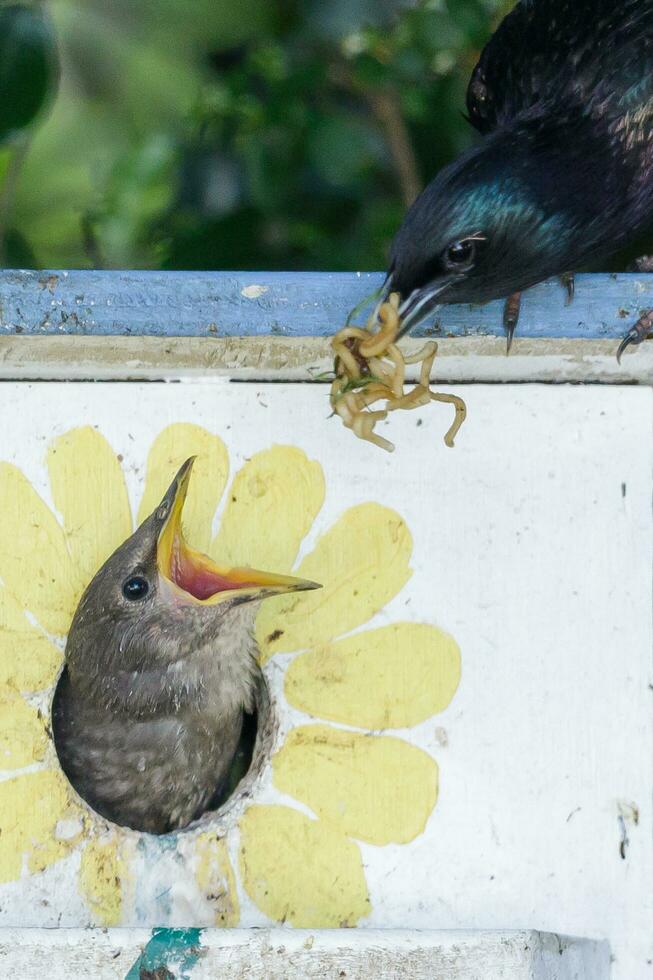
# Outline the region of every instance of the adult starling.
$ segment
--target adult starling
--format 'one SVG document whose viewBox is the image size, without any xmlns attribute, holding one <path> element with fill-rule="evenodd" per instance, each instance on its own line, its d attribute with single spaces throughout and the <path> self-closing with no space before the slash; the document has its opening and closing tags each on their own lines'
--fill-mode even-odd
<svg viewBox="0 0 653 980">
<path fill-rule="evenodd" d="M 502 22 L 484 50 L 468 84 L 467 100 L 468 118 L 484 139 L 439 173 L 410 208 L 392 246 L 386 289 L 401 292 L 405 332 L 439 303 L 481 302 L 509 296 L 504 320 L 510 341 L 519 314 L 519 292 L 551 276 L 565 276 L 568 289 L 574 290 L 569 272 L 605 259 L 647 232 L 653 220 L 653 0 L 521 0 Z M 644 313 L 623 340 L 619 353 L 630 343 L 639 343 L 653 327 L 653 315 Z"/>
<path fill-rule="evenodd" d="M 55 737 L 62 767 L 77 790 L 96 811 L 120 825 L 159 834 L 183 827 L 200 815 L 225 781 L 239 741 L 244 713 L 252 711 L 260 672 L 252 627 L 259 602 L 265 597 L 320 587 L 310 581 L 245 569 L 221 567 L 186 544 L 181 532 L 181 516 L 193 462 L 192 457 L 182 466 L 159 506 L 104 564 L 83 594 L 71 626 L 65 651 L 65 671 L 55 704 Z"/>
</svg>

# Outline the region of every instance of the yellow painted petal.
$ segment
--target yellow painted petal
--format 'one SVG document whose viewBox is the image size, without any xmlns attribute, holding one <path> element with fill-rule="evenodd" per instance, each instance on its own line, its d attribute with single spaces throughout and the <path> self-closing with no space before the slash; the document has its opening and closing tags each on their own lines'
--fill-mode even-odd
<svg viewBox="0 0 653 980">
<path fill-rule="evenodd" d="M 133 884 L 127 852 L 131 849 L 131 842 L 125 837 L 112 836 L 107 839 L 96 839 L 89 842 L 82 852 L 79 874 L 79 887 L 90 908 L 95 925 L 107 927 L 120 925 L 122 917 L 123 896 L 126 889 L 131 888 Z"/>
<path fill-rule="evenodd" d="M 212 545 L 211 554 L 222 563 L 280 572 L 290 572 L 302 540 L 311 526 L 323 503 L 325 490 L 323 471 L 319 463 L 311 461 L 300 449 L 287 446 L 275 446 L 253 456 L 236 475 L 232 484 L 218 535 Z"/>
<path fill-rule="evenodd" d="M 422 833 L 437 800 L 438 784 L 438 766 L 427 753 L 398 738 L 365 735 L 321 725 L 311 725 L 292 729 L 282 749 L 273 758 L 274 783 L 282 791 L 307 804 L 318 816 L 343 833 L 374 844 L 407 843 Z"/>
<path fill-rule="evenodd" d="M 292 808 L 273 805 L 254 805 L 247 810 L 240 823 L 241 844 L 240 863 L 242 883 L 249 896 L 270 919 L 302 928 L 328 928 L 353 926 L 371 911 L 360 852 L 357 846 L 324 822 L 310 819 Z"/>
<path fill-rule="evenodd" d="M 83 586 L 67 551 L 64 532 L 45 503 L 36 493 L 19 469 L 10 464 L 0 463 L 0 576 L 9 592 L 13 594 L 21 607 L 32 612 L 47 631 L 58 634 L 67 632 Z"/>
<path fill-rule="evenodd" d="M 371 729 L 411 727 L 444 710 L 453 698 L 459 683 L 461 670 L 459 648 L 451 636 L 433 626 L 415 623 L 400 623 L 374 630 L 363 631 L 327 646 L 309 651 L 296 657 L 285 674 L 285 695 L 290 704 L 309 714 L 335 722 Z"/>
<path fill-rule="evenodd" d="M 0 687 L 0 770 L 7 770 L 21 768 L 43 759 L 48 743 L 44 725 L 36 709 L 31 706 L 11 687 Z"/>
<path fill-rule="evenodd" d="M 15 880 L 20 877 L 25 858 L 30 873 L 41 871 L 64 856 L 76 842 L 78 834 L 66 827 L 62 833 L 59 821 L 67 821 L 82 828 L 79 814 L 70 799 L 66 782 L 61 771 L 45 769 L 0 782 L 0 882 Z"/>
<path fill-rule="evenodd" d="M 132 532 L 132 519 L 124 476 L 117 456 L 105 438 L 94 428 L 87 426 L 68 431 L 49 445 L 47 461 L 54 503 L 62 519 L 69 552 L 83 582 L 87 584 L 108 557 Z"/>
<path fill-rule="evenodd" d="M 229 928 L 236 927 L 240 920 L 240 909 L 235 877 L 229 856 L 225 839 L 217 839 L 214 833 L 203 833 L 194 839 L 195 869 L 196 880 L 200 889 L 210 903 L 215 915 L 214 926 Z"/>
<path fill-rule="evenodd" d="M 373 502 L 351 507 L 321 539 L 314 550 L 300 565 L 296 575 L 322 583 L 323 589 L 266 600 L 258 616 L 256 632 L 263 660 L 277 652 L 289 652 L 326 643 L 336 636 L 345 633 L 367 621 L 403 587 L 411 573 L 408 564 L 412 550 L 411 536 L 402 518 L 394 511 Z"/>
<path fill-rule="evenodd" d="M 189 544 L 200 551 L 207 552 L 211 543 L 213 517 L 227 481 L 229 469 L 227 449 L 221 439 L 199 426 L 189 423 L 175 423 L 163 430 L 153 443 L 148 456 L 144 495 L 139 509 L 138 522 L 142 522 L 158 505 L 182 463 L 191 456 L 196 455 L 189 491 L 184 505 L 183 518 L 184 531 Z"/>
<path fill-rule="evenodd" d="M 0 684 L 8 684 L 21 691 L 35 691 L 51 686 L 55 681 L 61 664 L 62 654 L 54 644 L 30 624 L 16 601 L 6 590 L 0 587 Z"/>
</svg>

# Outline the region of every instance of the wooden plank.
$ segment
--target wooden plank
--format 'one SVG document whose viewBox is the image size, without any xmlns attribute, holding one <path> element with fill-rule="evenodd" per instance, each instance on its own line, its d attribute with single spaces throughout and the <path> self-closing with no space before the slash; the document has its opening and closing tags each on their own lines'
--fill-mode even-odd
<svg viewBox="0 0 653 980">
<path fill-rule="evenodd" d="M 6 271 L 0 274 L 0 333 L 7 335 L 84 336 L 241 337 L 267 335 L 285 337 L 328 336 L 343 324 L 350 310 L 382 284 L 381 273 L 164 272 L 132 271 Z M 549 281 L 528 292 L 522 305 L 519 333 L 522 338 L 549 338 L 618 340 L 642 309 L 653 306 L 653 274 L 578 275 L 573 304 L 565 306 L 565 294 L 557 281 Z M 504 336 L 501 303 L 492 303 L 482 307 L 447 306 L 414 332 L 414 336 Z"/>
<path fill-rule="evenodd" d="M 326 337 L 234 337 L 210 339 L 205 337 L 21 336 L 0 336 L 0 380 L 89 380 L 96 381 L 157 380 L 175 381 L 193 379 L 215 380 L 312 382 L 333 368 L 333 356 Z M 533 339 L 515 339 L 509 358 L 505 355 L 505 338 L 476 336 L 440 339 L 431 378 L 439 383 L 500 382 L 588 382 L 618 384 L 650 384 L 653 377 L 653 342 L 630 350 L 618 365 L 616 358 L 617 341 Z M 408 339 L 404 345 L 407 350 L 422 343 Z M 412 380 L 417 370 L 409 365 L 407 377 Z"/>
<path fill-rule="evenodd" d="M 138 980 L 145 977 L 183 978 L 189 980 L 340 980 L 345 977 L 349 980 L 471 980 L 608 980 L 610 955 L 607 944 L 526 930 L 510 932 L 447 932 L 407 930 L 325 930 L 321 931 L 270 929 L 241 930 L 195 929 L 121 930 L 16 930 L 0 930 L 0 969 L 2 976 L 36 980 L 42 976 L 46 962 L 49 980 L 68 980 L 72 977 L 92 977 L 96 980 Z"/>
</svg>

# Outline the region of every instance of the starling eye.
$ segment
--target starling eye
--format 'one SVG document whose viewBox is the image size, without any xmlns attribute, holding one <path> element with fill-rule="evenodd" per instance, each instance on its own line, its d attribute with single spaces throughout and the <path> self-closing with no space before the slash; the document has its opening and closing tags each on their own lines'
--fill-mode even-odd
<svg viewBox="0 0 653 980">
<path fill-rule="evenodd" d="M 476 244 L 474 240 L 470 239 L 466 239 L 455 243 L 448 247 L 445 253 L 445 263 L 448 268 L 452 270 L 462 270 L 469 269 L 474 263 L 476 252 Z"/>
<path fill-rule="evenodd" d="M 149 585 L 146 579 L 141 576 L 133 576 L 125 581 L 122 591 L 125 598 L 131 601 L 143 599 L 149 593 Z"/>
</svg>

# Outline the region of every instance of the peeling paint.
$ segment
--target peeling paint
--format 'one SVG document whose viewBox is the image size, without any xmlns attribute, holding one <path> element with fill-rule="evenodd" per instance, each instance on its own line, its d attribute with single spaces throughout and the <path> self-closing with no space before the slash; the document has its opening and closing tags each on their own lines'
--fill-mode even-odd
<svg viewBox="0 0 653 980">
<path fill-rule="evenodd" d="M 307 804 L 320 818 L 349 836 L 380 846 L 392 843 L 408 843 L 422 833 L 436 803 L 438 788 L 438 766 L 427 753 L 399 738 L 339 730 L 329 726 L 314 724 L 294 728 L 273 760 L 274 783 L 283 792 Z"/>
<path fill-rule="evenodd" d="M 301 654 L 291 662 L 285 676 L 285 691 L 288 701 L 296 708 L 316 717 L 344 724 L 375 729 L 411 727 L 444 710 L 452 700 L 460 680 L 461 664 L 460 651 L 452 637 L 433 626 L 419 623 L 398 623 L 344 638 Z M 278 638 L 273 634 L 265 639 L 270 645 Z"/>
<path fill-rule="evenodd" d="M 333 354 L 327 337 L 257 337 L 113 337 L 61 336 L 0 336 L 0 379 L 124 380 L 145 379 L 152 380 L 203 379 L 213 376 L 236 380 L 266 380 L 308 382 L 333 368 Z M 437 379 L 438 383 L 491 382 L 501 383 L 535 381 L 562 382 L 580 381 L 618 384 L 633 383 L 648 384 L 653 373 L 653 343 L 643 344 L 632 355 L 628 350 L 619 365 L 616 360 L 614 340 L 548 340 L 516 337 L 509 358 L 505 354 L 505 339 L 485 336 L 438 339 Z M 409 364 L 406 377 L 408 381 L 417 381 L 417 372 Z"/>
<path fill-rule="evenodd" d="M 14 689 L 8 686 L 0 686 L 0 769 L 14 770 L 42 760 L 45 754 L 48 742 L 44 724 L 38 710 L 29 705 Z"/>
<path fill-rule="evenodd" d="M 56 837 L 56 829 L 60 820 L 74 817 L 76 809 L 70 798 L 68 786 L 62 773 L 48 769 L 38 771 L 18 776 L 0 783 L 0 882 L 18 880 L 25 865 L 30 873 L 38 873 L 63 857 L 74 847 L 79 838 L 61 839 Z"/>
<path fill-rule="evenodd" d="M 309 459 L 304 452 L 291 446 L 274 446 L 255 455 L 235 477 L 230 490 L 220 528 L 212 546 L 213 554 L 222 562 L 284 572 L 290 572 L 302 541 L 323 505 L 325 494 L 324 474 L 319 463 Z M 281 472 L 287 474 L 283 482 L 278 479 Z"/>
<path fill-rule="evenodd" d="M 326 724 L 291 729 L 273 764 L 275 786 L 321 816 L 313 822 L 295 807 L 264 806 L 252 798 L 248 773 L 231 822 L 218 833 L 212 816 L 186 833 L 153 837 L 113 827 L 79 802 L 59 768 L 41 709 L 32 705 L 33 685 L 52 690 L 61 661 L 36 642 L 48 631 L 62 644 L 81 591 L 104 560 L 131 532 L 134 524 L 121 453 L 117 453 L 97 427 L 88 425 L 66 430 L 47 443 L 45 457 L 49 495 L 33 485 L 15 464 L 0 463 L 0 573 L 7 592 L 0 592 L 0 614 L 9 629 L 0 633 L 0 661 L 9 683 L 0 688 L 0 768 L 44 767 L 0 782 L 0 880 L 16 880 L 26 870 L 35 875 L 75 851 L 77 895 L 92 925 L 114 926 L 168 922 L 237 927 L 241 915 L 237 876 L 229 856 L 229 834 L 235 852 L 240 832 L 240 882 L 260 910 L 274 918 L 317 927 L 354 924 L 371 911 L 366 878 L 356 838 L 378 845 L 411 842 L 424 828 L 437 799 L 438 765 L 426 752 L 403 738 L 342 731 Z M 336 639 L 363 625 L 401 591 L 411 576 L 412 536 L 398 512 L 370 501 L 349 508 L 328 526 L 296 568 L 303 541 L 322 510 L 327 490 L 321 465 L 295 446 L 275 445 L 250 456 L 229 483 L 229 457 L 221 437 L 196 424 L 180 421 L 162 428 L 148 449 L 138 522 L 153 508 L 182 460 L 195 453 L 198 461 L 184 516 L 189 542 L 225 562 L 299 573 L 324 584 L 317 601 L 302 607 L 297 596 L 262 607 L 257 625 L 264 661 L 277 652 L 307 651 L 297 659 L 288 700 L 354 726 L 410 728 L 447 707 L 459 683 L 460 657 L 455 641 L 433 626 L 407 623 L 358 632 L 354 638 Z M 271 757 L 276 723 L 268 700 L 267 712 L 259 709 L 258 773 Z M 15 653 L 16 635 L 37 664 L 28 670 Z M 223 495 L 227 497 L 216 536 L 212 526 Z M 142 977 L 169 967 L 140 965 Z"/>
<path fill-rule="evenodd" d="M 131 863 L 127 854 L 129 840 L 115 832 L 107 839 L 97 839 L 89 841 L 82 853 L 79 875 L 79 887 L 90 907 L 95 921 L 104 926 L 116 926 L 121 924 L 123 900 L 123 893 L 132 883 Z"/>
<path fill-rule="evenodd" d="M 329 928 L 355 925 L 371 911 L 370 903 L 360 851 L 356 844 L 323 821 L 312 820 L 293 808 L 273 805 L 259 805 L 248 810 L 241 824 L 240 869 L 245 889 L 258 906 L 271 919 L 302 928 Z"/>
<path fill-rule="evenodd" d="M 323 584 L 321 589 L 280 599 L 261 608 L 257 621 L 256 634 L 264 661 L 276 652 L 290 652 L 320 645 L 366 622 L 402 589 L 412 574 L 409 564 L 412 548 L 412 538 L 408 527 L 397 512 L 377 504 L 368 502 L 348 509 L 319 539 L 314 549 L 296 568 L 296 575 Z"/>
<path fill-rule="evenodd" d="M 241 289 L 240 294 L 247 299 L 258 299 L 268 291 L 269 287 L 266 286 L 253 284 L 253 285 L 246 286 Z"/>
<path fill-rule="evenodd" d="M 191 980 L 192 969 L 203 954 L 201 939 L 202 930 L 198 928 L 177 929 L 159 928 L 153 930 L 151 938 L 136 961 L 125 976 L 125 980 Z"/>
<path fill-rule="evenodd" d="M 195 838 L 193 850 L 195 857 L 195 875 L 198 886 L 203 893 L 213 912 L 215 926 L 224 927 L 234 927 L 238 925 L 240 917 L 240 908 L 234 871 L 231 864 L 225 839 L 217 839 L 214 833 L 204 833 Z"/>
</svg>

